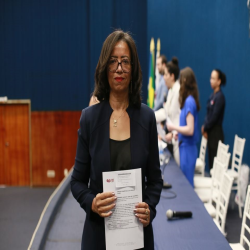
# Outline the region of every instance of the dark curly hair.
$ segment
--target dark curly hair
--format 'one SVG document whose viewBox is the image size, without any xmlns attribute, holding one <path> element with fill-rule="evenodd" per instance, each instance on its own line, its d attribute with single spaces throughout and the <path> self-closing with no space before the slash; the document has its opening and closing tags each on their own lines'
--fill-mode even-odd
<svg viewBox="0 0 250 250">
<path fill-rule="evenodd" d="M 109 100 L 110 88 L 108 80 L 107 72 L 107 68 L 111 53 L 113 49 L 117 42 L 122 41 L 126 42 L 129 48 L 131 56 L 131 62 L 132 66 L 131 75 L 131 82 L 129 86 L 130 91 L 129 92 L 129 103 L 135 107 L 139 108 L 141 104 L 141 96 L 142 78 L 142 74 L 140 64 L 136 47 L 135 42 L 129 33 L 121 30 L 116 30 L 109 35 L 104 42 L 96 69 L 95 74 L 95 88 L 93 94 L 100 101 Z"/>
<path fill-rule="evenodd" d="M 195 76 L 193 71 L 190 67 L 186 67 L 180 71 L 180 89 L 179 98 L 180 108 L 182 109 L 184 106 L 186 98 L 190 95 L 192 95 L 195 100 L 197 108 L 197 110 L 200 110 L 199 97 L 199 95 L 198 88 Z"/>
</svg>

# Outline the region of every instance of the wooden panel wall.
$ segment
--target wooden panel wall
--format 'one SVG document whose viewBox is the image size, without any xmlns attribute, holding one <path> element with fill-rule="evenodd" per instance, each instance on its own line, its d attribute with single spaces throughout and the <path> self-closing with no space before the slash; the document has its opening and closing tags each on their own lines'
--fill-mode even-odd
<svg viewBox="0 0 250 250">
<path fill-rule="evenodd" d="M 54 186 L 59 184 L 64 177 L 64 169 L 68 170 L 73 166 L 76 152 L 77 138 L 77 131 L 79 127 L 79 121 L 81 113 L 80 111 L 55 111 L 51 112 L 32 112 L 31 116 L 32 130 L 32 186 Z M 46 175 L 48 170 L 55 170 L 55 178 L 50 178 Z"/>
</svg>

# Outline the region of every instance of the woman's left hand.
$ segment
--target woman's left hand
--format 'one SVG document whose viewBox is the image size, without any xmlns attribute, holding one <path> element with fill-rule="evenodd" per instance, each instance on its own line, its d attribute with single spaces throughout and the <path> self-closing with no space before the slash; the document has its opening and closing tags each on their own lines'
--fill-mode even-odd
<svg viewBox="0 0 250 250">
<path fill-rule="evenodd" d="M 143 225 L 145 227 L 149 225 L 150 221 L 150 210 L 148 204 L 144 202 L 141 202 L 136 205 L 134 210 L 135 214 L 135 215 L 140 221 Z"/>
</svg>

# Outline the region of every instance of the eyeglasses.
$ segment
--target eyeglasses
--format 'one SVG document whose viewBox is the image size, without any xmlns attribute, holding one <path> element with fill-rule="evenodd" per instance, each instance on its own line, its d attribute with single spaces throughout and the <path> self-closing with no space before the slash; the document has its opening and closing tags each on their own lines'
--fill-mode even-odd
<svg viewBox="0 0 250 250">
<path fill-rule="evenodd" d="M 122 59 L 122 61 L 120 62 L 115 58 L 111 58 L 109 61 L 109 70 L 110 72 L 115 73 L 117 70 L 119 66 L 120 65 L 121 65 L 122 71 L 125 73 L 129 73 L 131 70 L 131 63 L 129 59 Z"/>
</svg>

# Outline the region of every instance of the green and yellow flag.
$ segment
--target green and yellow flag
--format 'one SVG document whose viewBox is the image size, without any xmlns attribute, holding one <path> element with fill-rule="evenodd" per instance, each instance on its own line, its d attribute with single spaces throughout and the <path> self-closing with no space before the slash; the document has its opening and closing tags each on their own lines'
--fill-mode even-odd
<svg viewBox="0 0 250 250">
<path fill-rule="evenodd" d="M 148 92 L 148 98 L 147 103 L 150 108 L 152 108 L 154 107 L 154 103 L 155 85 L 155 60 L 154 53 L 155 47 L 154 40 L 155 39 L 151 38 L 150 47 L 150 52 L 149 69 L 149 75 Z"/>
</svg>

